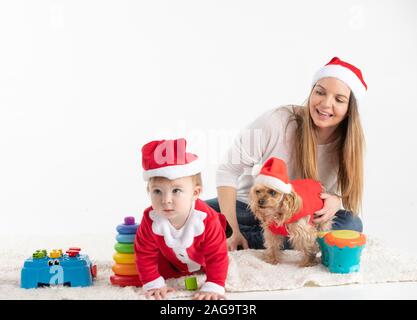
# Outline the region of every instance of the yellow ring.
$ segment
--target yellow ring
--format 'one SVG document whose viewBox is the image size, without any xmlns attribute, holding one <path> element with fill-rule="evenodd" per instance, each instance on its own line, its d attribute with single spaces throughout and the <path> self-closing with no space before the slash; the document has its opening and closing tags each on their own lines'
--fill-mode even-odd
<svg viewBox="0 0 417 320">
<path fill-rule="evenodd" d="M 123 264 L 134 264 L 135 262 L 135 258 L 134 254 L 129 254 L 117 253 L 117 252 L 113 255 L 113 259 L 116 263 Z"/>
</svg>

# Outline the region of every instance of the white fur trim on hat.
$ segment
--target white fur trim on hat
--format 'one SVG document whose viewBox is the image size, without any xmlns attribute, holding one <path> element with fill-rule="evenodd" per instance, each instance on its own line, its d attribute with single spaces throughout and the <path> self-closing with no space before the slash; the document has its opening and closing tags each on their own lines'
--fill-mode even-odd
<svg viewBox="0 0 417 320">
<path fill-rule="evenodd" d="M 255 164 L 252 168 L 251 173 L 252 176 L 256 176 L 260 174 L 258 173 L 260 173 L 263 166 L 261 163 L 257 163 L 259 164 Z"/>
<path fill-rule="evenodd" d="M 292 192 L 292 188 L 291 184 L 287 184 L 285 183 L 281 180 L 271 176 L 263 175 L 259 175 L 259 176 L 255 178 L 255 184 L 263 184 L 287 194 Z"/>
<path fill-rule="evenodd" d="M 148 170 L 143 172 L 143 177 L 146 182 L 153 177 L 164 177 L 168 179 L 172 180 L 183 177 L 190 176 L 200 173 L 202 168 L 202 164 L 199 158 L 187 164 L 181 165 L 174 165 Z"/>
<path fill-rule="evenodd" d="M 317 82 L 317 81 L 323 78 L 329 77 L 333 77 L 338 79 L 342 81 L 350 88 L 359 104 L 360 101 L 364 98 L 366 91 L 365 87 L 361 81 L 354 72 L 347 68 L 343 66 L 339 65 L 326 65 L 316 72 L 313 78 L 312 85 L 313 87 Z"/>
</svg>

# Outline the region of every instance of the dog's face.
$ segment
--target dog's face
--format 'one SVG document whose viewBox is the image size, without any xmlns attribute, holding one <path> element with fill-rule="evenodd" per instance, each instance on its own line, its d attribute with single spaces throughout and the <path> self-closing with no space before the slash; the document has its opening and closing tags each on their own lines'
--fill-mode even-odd
<svg viewBox="0 0 417 320">
<path fill-rule="evenodd" d="M 270 223 L 274 222 L 279 226 L 289 219 L 300 210 L 300 201 L 298 196 L 293 192 L 286 194 L 262 184 L 256 184 L 251 188 L 249 196 L 250 200 L 250 207 L 257 219 L 264 223 L 269 225 Z"/>
</svg>

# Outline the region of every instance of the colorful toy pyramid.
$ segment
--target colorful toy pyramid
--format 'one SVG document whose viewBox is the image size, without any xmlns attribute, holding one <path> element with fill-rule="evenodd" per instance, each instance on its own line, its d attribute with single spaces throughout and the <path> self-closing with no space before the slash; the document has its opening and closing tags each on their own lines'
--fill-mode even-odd
<svg viewBox="0 0 417 320">
<path fill-rule="evenodd" d="M 117 252 L 113 255 L 113 259 L 116 263 L 113 265 L 112 270 L 115 274 L 110 277 L 110 281 L 113 285 L 117 285 L 122 287 L 129 286 L 141 286 L 141 284 L 136 268 L 134 252 L 134 240 L 138 226 L 135 222 L 135 217 L 125 217 L 123 224 L 118 225 L 116 229 L 118 233 L 116 237 L 117 242 L 114 247 Z"/>
</svg>

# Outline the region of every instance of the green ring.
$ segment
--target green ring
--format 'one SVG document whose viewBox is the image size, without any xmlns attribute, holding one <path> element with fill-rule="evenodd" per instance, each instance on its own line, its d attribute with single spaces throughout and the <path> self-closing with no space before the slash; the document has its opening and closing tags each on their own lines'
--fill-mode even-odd
<svg viewBox="0 0 417 320">
<path fill-rule="evenodd" d="M 134 253 L 134 244 L 132 243 L 121 243 L 117 242 L 114 247 L 115 250 L 119 253 Z"/>
</svg>

